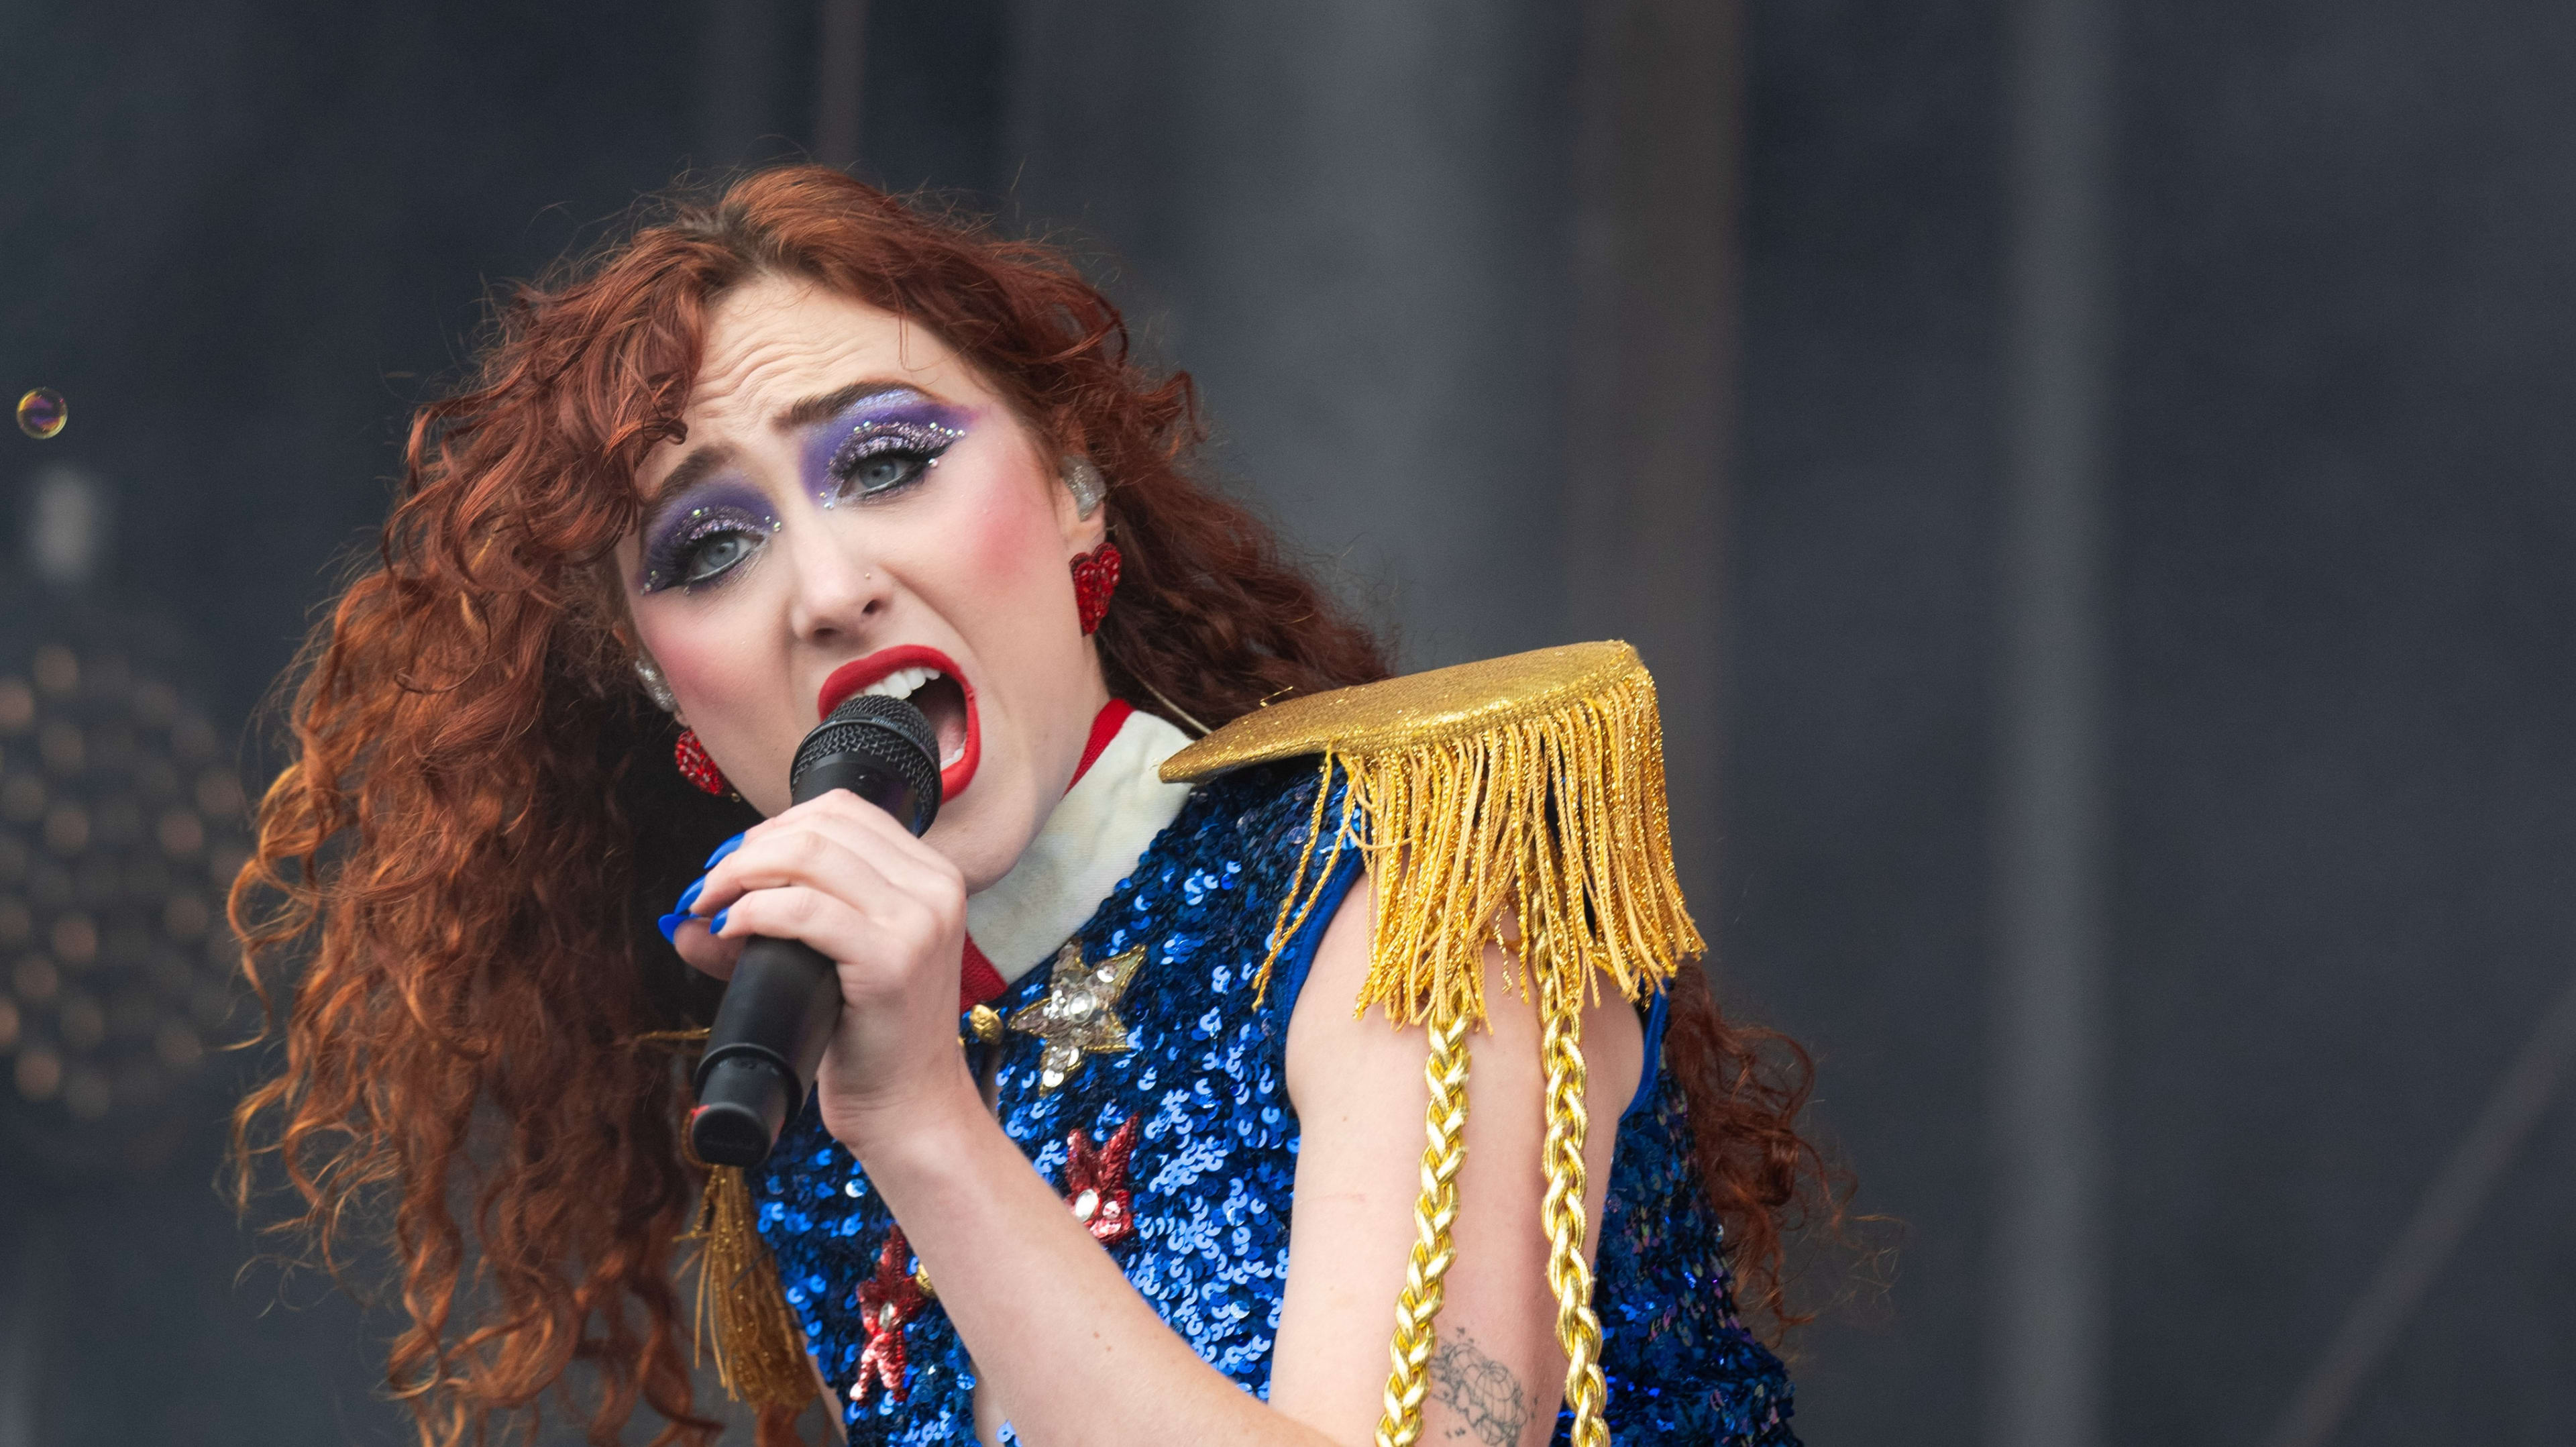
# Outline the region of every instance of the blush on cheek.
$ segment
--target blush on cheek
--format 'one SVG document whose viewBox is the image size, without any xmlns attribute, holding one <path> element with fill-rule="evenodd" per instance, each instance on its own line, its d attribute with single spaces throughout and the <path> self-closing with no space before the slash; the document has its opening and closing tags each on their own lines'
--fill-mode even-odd
<svg viewBox="0 0 2576 1447">
<path fill-rule="evenodd" d="M 666 683 L 683 699 L 728 698 L 741 683 L 745 651 L 719 629 L 655 629 L 644 640 Z"/>
<path fill-rule="evenodd" d="M 979 595 L 988 598 L 1020 595 L 1031 587 L 1034 569 L 1043 567 L 1058 545 L 1051 520 L 1041 508 L 996 506 L 979 509 L 967 531 L 965 554 Z"/>
</svg>

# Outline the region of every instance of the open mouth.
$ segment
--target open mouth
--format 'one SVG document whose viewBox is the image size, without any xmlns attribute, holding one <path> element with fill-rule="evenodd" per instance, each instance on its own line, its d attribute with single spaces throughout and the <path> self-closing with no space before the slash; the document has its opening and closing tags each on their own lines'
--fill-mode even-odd
<svg viewBox="0 0 2576 1447">
<path fill-rule="evenodd" d="M 980 756 L 979 736 L 973 690 L 951 659 L 936 650 L 913 644 L 883 650 L 841 666 L 828 677 L 818 696 L 818 721 L 850 697 L 864 694 L 904 698 L 922 711 L 934 730 L 939 743 L 942 802 L 953 801 L 971 782 Z"/>
</svg>

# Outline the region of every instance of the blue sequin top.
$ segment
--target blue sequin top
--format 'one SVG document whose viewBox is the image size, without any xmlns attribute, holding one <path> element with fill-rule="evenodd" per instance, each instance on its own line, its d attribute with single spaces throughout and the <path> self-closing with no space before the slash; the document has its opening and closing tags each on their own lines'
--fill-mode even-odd
<svg viewBox="0 0 2576 1447">
<path fill-rule="evenodd" d="M 1090 1056 L 1053 1090 L 1041 1089 L 1040 1040 L 1014 1029 L 993 1047 L 999 1121 L 1046 1178 L 1066 1190 L 1077 1129 L 1093 1155 L 1132 1118 L 1140 1120 L 1125 1173 L 1133 1229 L 1107 1246 L 1133 1285 L 1203 1358 L 1255 1396 L 1265 1396 L 1285 1288 L 1299 1125 L 1285 1089 L 1285 1044 L 1296 993 L 1332 909 L 1357 872 L 1349 854 L 1280 963 L 1267 1002 L 1256 1004 L 1250 982 L 1298 866 L 1319 782 L 1311 763 L 1242 770 L 1201 786 L 1077 936 L 1086 961 L 1105 961 L 1142 946 L 1146 956 L 1117 1007 L 1132 1049 Z M 1612 1440 L 1621 1447 L 1699 1444 L 1793 1446 L 1792 1391 L 1780 1362 L 1744 1329 L 1734 1310 L 1721 1230 L 1695 1185 L 1680 1091 L 1660 1064 L 1621 1119 L 1595 1269 Z M 851 1155 L 828 1136 L 810 1102 L 753 1181 L 760 1232 L 776 1258 L 789 1302 L 839 1403 L 852 1445 L 972 1443 L 974 1365 L 935 1298 L 901 1325 L 901 1393 L 885 1388 L 886 1345 L 871 1358 L 858 1288 L 875 1276 L 894 1222 Z M 1048 996 L 1050 971 L 1041 965 L 992 1004 L 1005 1017 Z M 863 1403 L 850 1397 L 864 1364 L 870 1377 Z M 1649 1024 L 1649 1059 L 1660 1028 L 1660 1006 Z"/>
</svg>

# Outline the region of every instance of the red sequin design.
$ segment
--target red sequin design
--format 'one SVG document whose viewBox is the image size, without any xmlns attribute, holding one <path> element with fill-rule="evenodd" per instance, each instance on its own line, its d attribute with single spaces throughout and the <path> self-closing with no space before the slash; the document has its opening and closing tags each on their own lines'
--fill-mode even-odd
<svg viewBox="0 0 2576 1447">
<path fill-rule="evenodd" d="M 890 1230 L 880 1254 L 875 1276 L 856 1287 L 855 1296 L 866 1337 L 850 1396 L 853 1402 L 864 1405 L 873 1385 L 883 1385 L 891 1402 L 900 1403 L 906 1399 L 905 1375 L 907 1360 L 904 1329 L 925 1306 L 929 1298 L 905 1265 L 911 1252 L 899 1225 Z"/>
<path fill-rule="evenodd" d="M 1114 544 L 1104 541 L 1097 548 L 1072 560 L 1071 566 L 1081 630 L 1086 636 L 1096 631 L 1106 613 L 1120 577 L 1123 558 Z"/>
<path fill-rule="evenodd" d="M 730 785 L 691 729 L 684 729 L 679 736 L 675 748 L 675 763 L 680 773 L 694 786 L 708 794 L 722 796 L 730 792 Z"/>
<path fill-rule="evenodd" d="M 1068 1135 L 1068 1160 L 1065 1170 L 1066 1199 L 1075 1216 L 1101 1244 L 1112 1244 L 1135 1236 L 1129 1166 L 1138 1135 L 1140 1117 L 1132 1114 L 1107 1143 L 1096 1148 L 1083 1130 L 1077 1129 Z"/>
</svg>

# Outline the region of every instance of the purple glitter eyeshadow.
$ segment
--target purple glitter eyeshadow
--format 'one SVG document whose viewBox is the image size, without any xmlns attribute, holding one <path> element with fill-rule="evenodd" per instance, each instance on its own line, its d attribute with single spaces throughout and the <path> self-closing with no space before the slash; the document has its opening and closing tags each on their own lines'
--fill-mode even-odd
<svg viewBox="0 0 2576 1447">
<path fill-rule="evenodd" d="M 746 483 L 725 480 L 692 490 L 657 514 L 648 531 L 639 590 L 648 593 L 689 582 L 690 566 L 701 544 L 725 534 L 774 535 L 782 525 L 764 496 Z M 726 569 L 700 581 L 711 581 L 725 575 Z"/>
<path fill-rule="evenodd" d="M 805 448 L 805 482 L 821 507 L 832 508 L 850 494 L 850 480 L 866 460 L 886 453 L 921 457 L 926 465 L 935 465 L 939 454 L 966 436 L 970 412 L 935 402 L 915 390 L 899 387 L 860 398 L 815 432 Z"/>
</svg>

